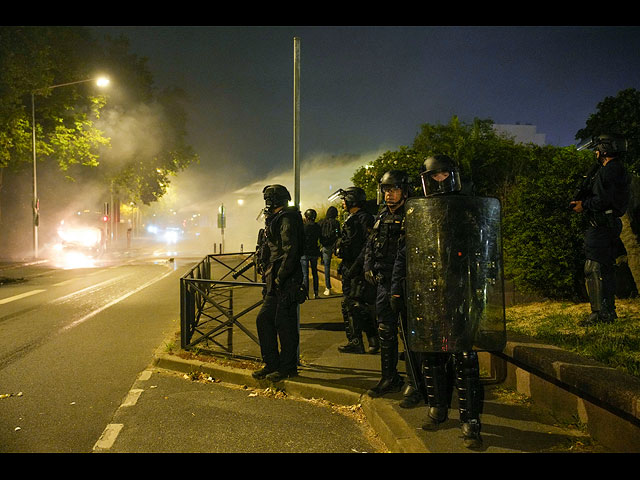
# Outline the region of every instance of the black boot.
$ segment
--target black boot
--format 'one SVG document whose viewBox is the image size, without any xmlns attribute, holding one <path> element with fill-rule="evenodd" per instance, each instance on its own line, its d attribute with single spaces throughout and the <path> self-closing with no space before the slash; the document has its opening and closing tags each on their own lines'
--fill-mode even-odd
<svg viewBox="0 0 640 480">
<path fill-rule="evenodd" d="M 421 429 L 428 431 L 432 431 L 437 430 L 438 426 L 442 423 L 446 421 L 448 417 L 448 407 L 429 407 L 428 412 L 427 418 L 423 424 Z"/>
<path fill-rule="evenodd" d="M 402 408 L 412 408 L 422 404 L 424 402 L 424 398 L 421 392 L 415 389 L 409 382 L 405 387 L 403 393 L 403 400 L 398 404 Z"/>
<path fill-rule="evenodd" d="M 408 378 L 408 383 L 403 392 L 403 399 L 400 403 L 399 406 L 403 408 L 412 408 L 425 402 L 426 398 L 423 377 L 421 373 L 421 356 L 419 352 L 412 352 L 407 350 L 407 346 L 405 344 L 405 366 Z"/>
<path fill-rule="evenodd" d="M 449 357 L 447 354 L 431 353 L 425 355 L 423 366 L 423 373 L 425 388 L 427 396 L 427 402 L 429 406 L 427 418 L 421 428 L 425 430 L 436 430 L 440 424 L 446 421 L 448 417 L 448 409 L 450 405 L 451 395 L 452 390 L 450 387 L 449 370 L 448 366 L 449 362 Z"/>
<path fill-rule="evenodd" d="M 337 348 L 342 353 L 351 353 L 362 354 L 365 352 L 362 338 L 362 330 L 359 324 L 357 316 L 357 307 L 351 299 L 346 299 L 342 305 L 342 310 L 346 333 L 347 333 L 348 343 Z"/>
<path fill-rule="evenodd" d="M 479 368 L 477 352 L 462 352 L 455 354 L 456 363 L 456 385 L 458 390 L 459 408 L 461 425 L 464 445 L 468 448 L 478 448 L 482 446 L 482 440 L 480 434 L 481 426 L 480 419 L 480 415 L 482 411 L 484 396 L 484 391 L 479 379 Z"/>
<path fill-rule="evenodd" d="M 397 331 L 390 325 L 381 323 L 379 326 L 381 353 L 381 369 L 382 377 L 378 384 L 366 392 L 370 397 L 375 398 L 385 394 L 399 392 L 402 388 L 404 381 L 397 371 L 398 353 L 398 348 Z"/>
<path fill-rule="evenodd" d="M 370 397 L 375 398 L 382 396 L 388 393 L 394 393 L 399 392 L 404 384 L 402 377 L 396 372 L 394 376 L 387 377 L 383 376 L 376 386 L 366 392 Z"/>
<path fill-rule="evenodd" d="M 475 420 L 471 420 L 471 421 L 463 423 L 461 427 L 463 436 L 463 443 L 465 447 L 472 449 L 481 448 L 483 443 L 480 433 L 480 425 L 479 421 Z"/>
<path fill-rule="evenodd" d="M 351 339 L 346 345 L 340 346 L 339 345 L 338 350 L 342 353 L 347 353 L 364 354 L 365 352 L 363 343 L 362 338 L 355 338 Z"/>
</svg>

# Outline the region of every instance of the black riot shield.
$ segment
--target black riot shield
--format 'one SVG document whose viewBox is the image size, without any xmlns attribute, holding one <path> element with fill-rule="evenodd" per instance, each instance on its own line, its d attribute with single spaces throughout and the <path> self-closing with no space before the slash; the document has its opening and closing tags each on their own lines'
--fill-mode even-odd
<svg viewBox="0 0 640 480">
<path fill-rule="evenodd" d="M 501 213 L 500 202 L 494 198 L 454 195 L 410 198 L 406 204 L 405 230 L 406 234 L 406 297 L 408 321 L 407 334 L 410 350 L 422 352 L 455 352 L 476 350 L 501 351 L 506 343 L 501 234 Z"/>
</svg>

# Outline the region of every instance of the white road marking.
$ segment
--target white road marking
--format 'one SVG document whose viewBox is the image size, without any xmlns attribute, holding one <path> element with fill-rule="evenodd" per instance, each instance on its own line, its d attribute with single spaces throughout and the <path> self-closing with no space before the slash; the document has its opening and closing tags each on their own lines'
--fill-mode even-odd
<svg viewBox="0 0 640 480">
<path fill-rule="evenodd" d="M 96 315 L 106 309 L 124 300 L 130 296 L 138 292 L 169 275 L 174 272 L 169 271 L 157 278 L 153 279 L 137 288 L 91 312 L 83 317 L 63 327 L 60 331 L 65 331 L 70 329 L 82 323 Z"/>
<path fill-rule="evenodd" d="M 5 304 L 23 298 L 46 291 L 47 290 L 41 289 L 37 289 L 20 294 L 0 300 L 0 304 Z"/>
<path fill-rule="evenodd" d="M 87 291 L 105 286 L 118 281 L 122 279 L 132 275 L 133 274 L 126 274 L 92 285 L 77 291 L 71 293 L 62 297 L 60 297 L 54 300 L 53 303 L 58 303 L 63 302 L 68 299 L 81 294 Z"/>
<path fill-rule="evenodd" d="M 120 431 L 124 425 L 122 424 L 108 424 L 99 439 L 95 444 L 93 448 L 94 451 L 98 449 L 110 449 L 115 441 Z"/>
<path fill-rule="evenodd" d="M 143 392 L 145 390 L 141 389 L 131 389 L 127 395 L 127 396 L 121 406 L 121 407 L 125 407 L 134 406 L 137 402 L 138 399 Z"/>
<path fill-rule="evenodd" d="M 107 425 L 100 438 L 95 444 L 92 451 L 109 450 L 115 442 L 119 433 L 125 425 L 113 423 Z M 128 393 L 123 402 L 118 408 L 119 412 L 124 407 L 134 406 L 140 396 L 144 391 L 144 389 L 138 388 L 132 388 Z M 141 381 L 146 381 L 150 379 L 153 372 L 149 369 L 142 371 L 134 385 L 135 385 Z"/>
</svg>

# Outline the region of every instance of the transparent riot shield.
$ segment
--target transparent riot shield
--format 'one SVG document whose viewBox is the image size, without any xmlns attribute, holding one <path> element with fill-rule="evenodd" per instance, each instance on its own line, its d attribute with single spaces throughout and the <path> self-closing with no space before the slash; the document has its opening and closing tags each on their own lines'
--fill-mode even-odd
<svg viewBox="0 0 640 480">
<path fill-rule="evenodd" d="M 407 337 L 411 350 L 422 352 L 452 352 L 476 350 L 501 351 L 506 342 L 501 234 L 501 209 L 499 201 L 494 198 L 454 195 L 410 198 L 406 204 L 405 230 L 406 234 L 406 299 L 408 319 Z"/>
</svg>

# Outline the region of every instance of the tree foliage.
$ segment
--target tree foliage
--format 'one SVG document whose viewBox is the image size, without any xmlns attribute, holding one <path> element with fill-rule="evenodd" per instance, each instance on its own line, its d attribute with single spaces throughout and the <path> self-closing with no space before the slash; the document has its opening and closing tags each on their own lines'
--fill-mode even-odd
<svg viewBox="0 0 640 480">
<path fill-rule="evenodd" d="M 532 168 L 527 146 L 515 143 L 512 139 L 497 133 L 493 128 L 493 121 L 476 119 L 471 123 L 466 123 L 453 116 L 448 124 L 422 124 L 411 148 L 402 147 L 396 152 L 386 152 L 369 165 L 364 166 L 357 170 L 352 178 L 353 184 L 364 188 L 368 195 L 375 195 L 378 181 L 385 172 L 391 169 L 405 170 L 415 182 L 415 193 L 420 194 L 419 185 L 419 172 L 424 161 L 429 155 L 445 154 L 454 159 L 459 165 L 462 173 L 468 182 L 472 182 L 477 194 L 496 197 L 504 200 L 508 187 L 525 171 Z"/>
<path fill-rule="evenodd" d="M 0 168 L 9 168 L 17 170 L 32 162 L 32 100 L 35 106 L 36 147 L 39 160 L 54 158 L 63 171 L 73 164 L 96 166 L 97 162 L 97 150 L 109 142 L 94 123 L 105 104 L 104 99 L 93 94 L 84 82 L 61 88 L 49 88 L 57 85 L 92 78 L 86 59 L 94 44 L 87 31 L 79 27 L 30 27 L 8 26 L 0 29 L 0 64 L 3 74 L 0 78 Z"/>
<path fill-rule="evenodd" d="M 584 216 L 576 214 L 568 208 L 577 179 L 586 172 L 593 161 L 592 152 L 579 152 L 573 147 L 531 147 L 530 160 L 536 164 L 536 172 L 520 176 L 510 189 L 503 210 L 503 247 L 505 276 L 514 280 L 520 289 L 552 298 L 578 299 L 583 293 L 582 266 L 584 262 L 582 239 L 584 228 Z"/>
<path fill-rule="evenodd" d="M 576 138 L 583 141 L 602 134 L 616 134 L 625 137 L 628 142 L 628 152 L 624 159 L 628 170 L 636 174 L 640 174 L 640 91 L 632 88 L 620 90 L 615 96 L 606 97 L 596 105 L 596 111 L 590 115 L 586 122 L 585 127 L 576 133 Z"/>
<path fill-rule="evenodd" d="M 471 123 L 464 123 L 454 116 L 448 124 L 422 125 L 411 148 L 403 147 L 394 152 L 386 152 L 372 163 L 357 170 L 352 179 L 355 185 L 364 188 L 370 198 L 375 194 L 378 181 L 383 173 L 391 169 L 404 170 L 418 180 L 421 166 L 427 156 L 437 154 L 446 154 L 458 162 L 465 178 L 473 184 L 476 195 L 495 197 L 501 199 L 503 218 L 503 242 L 505 275 L 516 282 L 521 289 L 554 298 L 578 298 L 582 293 L 582 274 L 583 252 L 582 245 L 583 217 L 571 212 L 568 207 L 576 182 L 588 169 L 594 156 L 589 152 L 578 152 L 573 146 L 565 148 L 516 143 L 514 139 L 495 132 L 492 121 L 476 119 Z M 419 181 L 416 180 L 414 192 L 420 194 Z"/>
<path fill-rule="evenodd" d="M 129 52 L 129 41 L 125 37 L 95 39 L 86 27 L 30 27 L 10 26 L 0 29 L 0 64 L 3 74 L 0 78 L 0 167 L 18 171 L 32 163 L 32 137 L 31 98 L 35 101 L 36 152 L 38 162 L 55 162 L 62 173 L 69 179 L 91 179 L 103 183 L 105 191 L 115 187 L 123 200 L 148 204 L 158 199 L 165 193 L 171 177 L 199 159 L 186 140 L 185 94 L 174 88 L 157 91 L 145 59 Z M 107 73 L 111 80 L 111 88 L 107 94 L 99 95 L 92 84 L 78 81 L 95 77 L 100 73 Z"/>
</svg>

